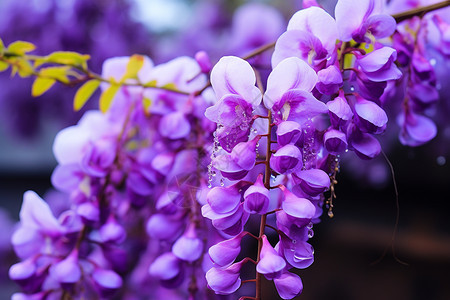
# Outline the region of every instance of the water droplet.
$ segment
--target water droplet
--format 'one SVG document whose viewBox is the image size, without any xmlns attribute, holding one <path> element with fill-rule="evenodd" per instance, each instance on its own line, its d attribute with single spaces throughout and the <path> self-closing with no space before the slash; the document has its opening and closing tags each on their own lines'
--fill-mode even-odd
<svg viewBox="0 0 450 300">
<path fill-rule="evenodd" d="M 312 238 L 314 236 L 314 232 L 311 228 L 309 231 L 308 229 L 308 238 Z"/>
<path fill-rule="evenodd" d="M 437 164 L 440 166 L 444 166 L 446 163 L 446 158 L 443 156 L 438 156 L 436 160 Z"/>
<path fill-rule="evenodd" d="M 208 188 L 212 188 L 212 186 L 211 181 L 208 185 Z"/>
<path fill-rule="evenodd" d="M 312 229 L 313 227 L 313 223 L 311 222 L 307 225 L 307 229 Z"/>
<path fill-rule="evenodd" d="M 220 180 L 220 186 L 222 186 L 223 188 L 224 184 L 224 179 L 223 176 Z"/>
<path fill-rule="evenodd" d="M 329 210 L 328 212 L 328 216 L 331 218 L 335 217 L 334 216 L 334 214 L 332 210 Z"/>
<path fill-rule="evenodd" d="M 351 92 L 354 92 L 355 91 L 355 87 L 353 86 L 351 86 L 350 89 Z"/>
<path fill-rule="evenodd" d="M 293 258 L 294 262 L 298 263 L 303 261 L 308 260 L 313 258 L 313 255 L 310 255 L 304 256 L 303 252 L 302 254 L 294 253 L 294 254 Z"/>
<path fill-rule="evenodd" d="M 293 241 L 292 239 L 292 243 L 295 244 L 298 242 L 294 239 Z"/>
<path fill-rule="evenodd" d="M 433 59 L 430 59 L 430 64 L 433 66 L 435 66 L 437 62 L 435 58 L 431 58 Z"/>
</svg>

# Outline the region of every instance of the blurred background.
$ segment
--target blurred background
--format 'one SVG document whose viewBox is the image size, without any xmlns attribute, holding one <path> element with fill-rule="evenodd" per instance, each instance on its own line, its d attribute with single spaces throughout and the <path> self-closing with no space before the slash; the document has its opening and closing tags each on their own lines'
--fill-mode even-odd
<svg viewBox="0 0 450 300">
<path fill-rule="evenodd" d="M 298 299 L 384 299 L 450 299 L 450 222 L 448 218 L 450 197 L 447 188 L 450 183 L 450 129 L 448 120 L 438 125 L 438 136 L 431 143 L 415 148 L 404 147 L 397 140 L 398 128 L 392 126 L 381 139 L 382 145 L 394 168 L 399 197 L 399 227 L 394 242 L 395 256 L 392 251 L 391 242 L 397 215 L 395 188 L 389 167 L 383 155 L 372 161 L 362 161 L 350 153 L 343 156 L 336 190 L 337 198 L 334 202 L 334 219 L 324 215 L 321 223 L 315 226 L 315 235 L 311 242 L 315 248 L 315 263 L 307 269 L 298 272 L 304 282 L 304 292 Z M 17 40 L 27 40 L 38 46 L 35 53 L 44 55 L 56 50 L 69 50 L 91 55 L 90 68 L 100 73 L 102 62 L 109 57 L 129 55 L 136 53 L 148 55 L 157 64 L 181 55 L 193 55 L 199 50 L 206 50 L 214 63 L 223 55 L 242 55 L 259 46 L 273 41 L 284 30 L 290 16 L 301 7 L 301 1 L 288 0 L 268 1 L 250 1 L 260 6 L 248 8 L 243 0 L 63 0 L 0 0 L 0 36 L 6 45 Z M 76 88 L 56 86 L 41 97 L 35 98 L 30 97 L 32 80 L 19 78 L 11 78 L 7 71 L 0 74 L 0 223 L 3 233 L 0 237 L 0 298 L 5 299 L 18 288 L 8 280 L 7 270 L 16 259 L 8 242 L 18 217 L 23 193 L 27 190 L 35 190 L 39 195 L 51 197 L 50 175 L 56 164 L 51 148 L 55 134 L 64 127 L 75 124 L 84 111 L 73 113 L 72 101 Z M 443 88 L 437 111 L 449 112 L 449 91 Z M 266 299 L 277 299 L 271 282 L 265 282 Z M 448 66 L 448 58 L 437 72 L 441 79 L 446 77 Z M 94 96 L 84 110 L 97 107 Z M 333 1 L 318 1 L 332 11 Z M 442 86 L 450 86 L 448 79 Z"/>
</svg>

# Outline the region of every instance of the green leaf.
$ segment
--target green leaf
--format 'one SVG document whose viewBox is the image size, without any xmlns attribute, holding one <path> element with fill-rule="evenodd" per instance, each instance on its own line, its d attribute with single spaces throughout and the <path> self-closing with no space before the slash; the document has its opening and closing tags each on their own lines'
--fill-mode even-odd
<svg viewBox="0 0 450 300">
<path fill-rule="evenodd" d="M 4 48 L 4 44 L 1 38 L 0 39 L 0 52 L 2 52 Z"/>
<path fill-rule="evenodd" d="M 14 42 L 8 46 L 8 51 L 19 55 L 23 55 L 28 52 L 33 51 L 36 47 L 35 45 L 29 42 L 23 41 L 18 41 Z"/>
<path fill-rule="evenodd" d="M 81 66 L 85 69 L 87 68 L 87 64 L 86 62 L 90 59 L 90 55 L 83 55 L 79 53 L 75 52 L 67 51 L 58 51 L 52 53 L 46 57 L 47 61 L 48 62 L 52 63 L 56 63 L 66 65 L 70 65 Z"/>
<path fill-rule="evenodd" d="M 98 88 L 100 84 L 100 81 L 95 79 L 91 79 L 93 80 L 88 81 L 81 86 L 77 91 L 75 95 L 74 100 L 73 106 L 75 111 L 79 111 L 82 108 L 92 95 Z"/>
<path fill-rule="evenodd" d="M 9 66 L 9 64 L 5 62 L 1 61 L 0 62 L 0 72 L 5 71 Z"/>
<path fill-rule="evenodd" d="M 99 101 L 99 106 L 100 110 L 104 113 L 107 112 L 110 106 L 115 95 L 121 86 L 120 85 L 115 83 L 116 84 L 111 84 L 101 95 Z"/>
<path fill-rule="evenodd" d="M 137 78 L 137 75 L 139 71 L 143 66 L 144 62 L 144 57 L 136 54 L 131 56 L 128 62 L 126 69 L 126 71 L 122 78 L 122 82 L 123 80 Z"/>
<path fill-rule="evenodd" d="M 69 82 L 69 78 L 67 76 L 67 72 L 72 68 L 69 66 L 59 66 L 57 67 L 49 67 L 40 69 L 39 74 L 39 76 L 56 79 L 57 80 L 63 83 L 67 83 Z"/>
<path fill-rule="evenodd" d="M 32 88 L 32 96 L 35 97 L 39 96 L 46 92 L 48 90 L 55 84 L 56 80 L 54 79 L 45 78 L 37 77 L 33 83 Z"/>
</svg>

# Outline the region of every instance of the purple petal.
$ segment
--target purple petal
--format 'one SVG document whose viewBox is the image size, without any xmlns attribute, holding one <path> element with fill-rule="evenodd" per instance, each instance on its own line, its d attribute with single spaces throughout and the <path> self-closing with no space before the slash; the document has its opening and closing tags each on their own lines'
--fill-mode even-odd
<svg viewBox="0 0 450 300">
<path fill-rule="evenodd" d="M 232 56 L 226 56 L 221 58 L 217 64 L 213 68 L 211 72 L 211 85 L 216 94 L 217 99 L 221 99 L 224 95 L 231 94 L 239 95 L 246 101 L 253 106 L 259 105 L 261 98 L 261 92 L 255 85 L 256 81 L 256 77 L 252 68 L 248 62 L 240 58 Z"/>
<path fill-rule="evenodd" d="M 366 25 L 368 30 L 375 38 L 379 39 L 391 36 L 394 32 L 397 24 L 395 20 L 392 16 L 385 14 L 378 14 L 376 15 L 371 15 L 366 21 Z"/>
<path fill-rule="evenodd" d="M 303 170 L 296 173 L 296 174 L 300 180 L 299 184 L 303 191 L 308 194 L 314 197 L 324 192 L 329 189 L 330 185 L 330 179 L 327 173 L 322 170 L 318 169 L 311 169 L 307 170 Z"/>
<path fill-rule="evenodd" d="M 232 264 L 239 254 L 241 250 L 241 246 L 240 246 L 242 238 L 248 233 L 243 232 L 242 233 L 232 238 L 218 243 L 214 245 L 210 248 L 208 252 L 210 257 L 213 262 L 219 266 L 223 267 L 228 266 Z"/>
<path fill-rule="evenodd" d="M 258 273 L 264 274 L 266 278 L 270 280 L 276 278 L 280 276 L 281 272 L 286 266 L 286 262 L 283 257 L 279 256 L 277 252 L 271 245 L 267 239 L 266 235 L 262 235 L 262 246 L 260 254 L 260 260 L 255 268 Z"/>
<path fill-rule="evenodd" d="M 212 67 L 211 61 L 207 52 L 203 51 L 198 51 L 195 55 L 195 59 L 199 65 L 202 72 L 204 73 L 208 73 L 211 71 Z"/>
<path fill-rule="evenodd" d="M 353 113 L 345 98 L 341 97 L 337 97 L 333 100 L 326 103 L 327 106 L 329 110 L 330 120 L 333 126 L 337 128 L 339 128 L 345 126 L 348 121 L 352 119 L 353 115 Z"/>
<path fill-rule="evenodd" d="M 183 138 L 188 136 L 191 130 L 191 127 L 189 122 L 186 118 L 182 112 L 174 112 L 164 116 L 161 120 L 159 126 L 159 131 L 162 136 L 172 139 L 178 139 Z"/>
<path fill-rule="evenodd" d="M 100 292 L 101 296 L 107 298 L 111 298 L 116 291 L 123 286 L 123 281 L 121 277 L 115 272 L 111 270 L 101 269 L 96 269 L 92 274 L 92 278 Z"/>
<path fill-rule="evenodd" d="M 324 144 L 327 151 L 332 154 L 336 155 L 345 151 L 346 150 L 348 145 L 346 135 L 342 132 L 338 130 L 334 129 L 330 129 L 325 132 L 324 137 Z"/>
<path fill-rule="evenodd" d="M 84 222 L 90 223 L 94 223 L 99 221 L 100 215 L 100 211 L 97 205 L 92 202 L 86 202 L 79 205 L 76 210 L 77 214 L 83 218 Z"/>
<path fill-rule="evenodd" d="M 162 280 L 168 280 L 173 278 L 177 276 L 180 272 L 180 261 L 172 252 L 168 252 L 163 254 L 156 258 L 152 264 L 150 265 L 149 270 L 150 275 Z"/>
<path fill-rule="evenodd" d="M 8 273 L 10 278 L 14 281 L 27 279 L 31 277 L 35 274 L 37 268 L 36 267 L 35 260 L 33 259 L 28 259 L 21 262 L 15 264 L 11 266 Z"/>
<path fill-rule="evenodd" d="M 400 133 L 400 140 L 402 144 L 412 146 L 418 146 L 423 144 L 431 140 L 436 136 L 437 132 L 437 128 L 434 122 L 428 118 L 424 116 L 410 112 L 406 117 L 406 122 L 404 114 L 400 115 L 398 119 L 398 124 L 402 127 L 402 131 Z"/>
<path fill-rule="evenodd" d="M 309 119 L 313 118 L 318 115 L 322 113 L 327 113 L 328 111 L 326 104 L 316 99 L 313 95 L 308 92 L 301 90 L 289 90 L 284 94 L 280 100 L 276 102 L 272 108 L 272 110 L 274 113 L 274 119 L 278 122 L 289 120 L 290 121 L 295 121 L 301 124 L 305 123 Z"/>
<path fill-rule="evenodd" d="M 262 181 L 262 174 L 260 174 L 257 179 L 254 185 L 250 186 L 246 191 L 244 195 L 244 209 L 251 214 L 266 214 L 269 206 L 270 199 L 269 195 L 269 191 L 264 185 Z"/>
<path fill-rule="evenodd" d="M 283 299 L 291 299 L 298 295 L 302 292 L 303 288 L 303 284 L 302 281 L 299 276 L 293 273 L 289 272 L 285 272 L 278 278 L 274 279 L 274 283 L 279 295 Z"/>
<path fill-rule="evenodd" d="M 195 226 L 192 222 L 184 234 L 173 244 L 172 249 L 173 254 L 183 261 L 193 262 L 200 258 L 203 252 L 203 243 L 201 239 L 197 237 L 195 230 Z"/>
<path fill-rule="evenodd" d="M 50 268 L 50 272 L 51 276 L 61 283 L 68 284 L 74 284 L 80 280 L 81 276 L 81 270 L 78 261 L 78 251 L 73 251 L 68 257 L 63 260 L 55 264 Z"/>
<path fill-rule="evenodd" d="M 379 106 L 375 103 L 364 99 L 357 96 L 357 100 L 354 106 L 355 111 L 357 118 L 357 122 L 360 127 L 361 131 L 371 133 L 377 134 L 381 133 L 385 130 L 388 120 L 386 112 Z"/>
<path fill-rule="evenodd" d="M 298 241 L 287 243 L 284 240 L 283 246 L 284 246 L 283 250 L 284 256 L 287 262 L 291 265 L 296 268 L 303 269 L 309 267 L 314 261 L 314 250 L 312 246 L 308 243 L 304 241 Z"/>
<path fill-rule="evenodd" d="M 332 65 L 324 69 L 321 70 L 317 73 L 318 77 L 318 81 L 316 87 L 321 94 L 331 95 L 337 92 L 342 85 L 343 79 L 339 68 L 334 65 Z"/>
<path fill-rule="evenodd" d="M 90 135 L 88 131 L 83 129 L 78 126 L 70 126 L 59 131 L 55 138 L 53 145 L 53 152 L 55 157 L 59 164 L 63 164 L 80 163 L 83 153 L 83 149 L 86 143 L 89 141 Z"/>
<path fill-rule="evenodd" d="M 380 9 L 376 2 L 382 2 L 375 0 L 361 0 L 357 1 L 349 0 L 339 0 L 336 5 L 335 9 L 335 13 L 336 23 L 338 30 L 340 39 L 345 42 L 352 40 L 354 31 L 359 31 L 365 21 L 373 12 L 378 13 Z"/>
<path fill-rule="evenodd" d="M 175 157 L 173 153 L 162 153 L 160 154 L 159 154 L 152 160 L 151 165 L 153 169 L 164 175 L 168 175 L 168 174 L 172 167 Z"/>
<path fill-rule="evenodd" d="M 309 92 L 313 89 L 317 81 L 317 76 L 315 72 L 307 63 L 296 57 L 291 57 L 285 59 L 278 64 L 269 75 L 267 83 L 267 90 L 264 96 L 264 103 L 267 108 L 271 109 L 275 102 L 282 98 L 283 94 L 292 89 L 297 89 Z"/>
<path fill-rule="evenodd" d="M 292 16 L 288 24 L 287 30 L 304 30 L 309 32 L 318 37 L 329 54 L 335 49 L 336 40 L 338 39 L 338 31 L 335 20 L 324 10 L 318 7 L 309 7 L 309 8 L 300 10 Z"/>
<path fill-rule="evenodd" d="M 35 229 L 40 230 L 50 235 L 58 235 L 62 233 L 63 229 L 57 220 L 53 215 L 50 208 L 47 203 L 34 192 L 32 191 L 25 191 L 23 199 L 23 203 L 19 214 L 20 216 L 21 225 L 25 227 L 29 227 Z"/>
<path fill-rule="evenodd" d="M 74 164 L 59 165 L 55 168 L 53 172 L 51 177 L 51 181 L 54 187 L 61 191 L 66 192 L 71 192 L 77 189 L 82 181 L 84 175 L 80 168 L 79 164 L 73 163 Z"/>
<path fill-rule="evenodd" d="M 126 232 L 122 225 L 119 224 L 111 214 L 106 223 L 99 229 L 100 237 L 102 242 L 107 243 L 105 242 L 121 243 L 125 240 L 126 236 Z"/>
<path fill-rule="evenodd" d="M 217 294 L 224 295 L 228 295 L 233 293 L 241 286 L 240 271 L 244 262 L 242 260 L 241 262 L 233 264 L 226 268 L 218 268 L 212 267 L 206 274 L 206 278 L 208 286 Z"/>
<path fill-rule="evenodd" d="M 277 135 L 277 141 L 280 146 L 283 146 L 289 144 L 294 144 L 297 142 L 301 135 L 301 126 L 297 122 L 291 121 L 283 121 L 278 124 L 276 133 Z"/>
<path fill-rule="evenodd" d="M 240 127 L 242 123 L 247 124 L 251 121 L 252 115 L 252 106 L 247 102 L 239 95 L 228 94 L 221 98 L 215 105 L 208 108 L 205 112 L 205 116 L 210 120 L 216 123 L 225 127 Z"/>
<path fill-rule="evenodd" d="M 231 157 L 236 163 L 240 167 L 245 170 L 250 170 L 254 167 L 256 159 L 256 146 L 260 138 L 258 135 L 257 137 L 248 142 L 242 142 L 236 145 L 233 149 L 231 153 Z"/>
<path fill-rule="evenodd" d="M 397 53 L 396 50 L 390 47 L 384 47 L 373 51 L 362 58 L 357 60 L 358 64 L 364 72 L 368 79 L 376 82 L 380 82 L 390 80 L 394 80 L 399 79 L 402 75 L 401 71 L 397 67 L 394 63 L 397 57 Z"/>
<path fill-rule="evenodd" d="M 172 239 L 178 235 L 180 231 L 183 224 L 177 217 L 172 215 L 158 214 L 153 214 L 149 219 L 146 225 L 146 229 L 147 233 L 150 237 L 162 240 Z"/>
<path fill-rule="evenodd" d="M 228 187 L 215 187 L 208 193 L 207 197 L 207 201 L 210 206 L 212 210 L 218 213 L 226 213 L 235 210 L 240 203 L 241 198 L 241 194 L 239 193 L 238 189 L 233 186 Z"/>
<path fill-rule="evenodd" d="M 350 146 L 360 158 L 365 159 L 371 159 L 379 155 L 381 148 L 380 144 L 376 138 L 369 134 L 361 132 L 357 129 L 350 129 L 348 134 L 349 142 Z"/>
<path fill-rule="evenodd" d="M 311 202 L 311 201 L 305 198 L 300 198 L 296 196 L 288 190 L 284 189 L 283 191 L 284 197 L 282 204 L 282 209 L 290 216 L 300 220 L 300 224 L 307 223 L 314 217 L 315 213 L 315 206 Z"/>
<path fill-rule="evenodd" d="M 223 177 L 224 177 L 231 180 L 238 180 L 244 178 L 248 173 L 248 171 L 243 169 L 241 166 L 239 166 L 231 156 L 232 155 L 225 154 L 221 154 L 223 155 L 218 155 L 212 162 L 212 166 L 216 169 L 220 171 Z"/>
<path fill-rule="evenodd" d="M 284 146 L 279 149 L 271 156 L 270 161 L 270 165 L 273 170 L 280 174 L 292 173 L 302 166 L 302 155 L 300 150 L 294 145 L 289 144 Z"/>
<path fill-rule="evenodd" d="M 224 231 L 236 225 L 239 225 L 244 215 L 243 205 L 241 204 L 240 204 L 237 209 L 234 213 L 227 216 L 228 215 L 223 215 L 221 218 L 213 219 L 212 222 L 213 225 L 216 229 Z M 241 232 L 239 232 L 235 234 L 239 234 Z"/>
</svg>

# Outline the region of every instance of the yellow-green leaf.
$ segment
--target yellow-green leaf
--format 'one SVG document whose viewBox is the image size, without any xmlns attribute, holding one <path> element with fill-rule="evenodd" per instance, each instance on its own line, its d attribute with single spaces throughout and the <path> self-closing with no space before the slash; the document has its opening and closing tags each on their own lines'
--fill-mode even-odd
<svg viewBox="0 0 450 300">
<path fill-rule="evenodd" d="M 143 66 L 144 62 L 144 57 L 140 55 L 132 55 L 129 60 L 126 69 L 126 71 L 123 77 L 122 76 L 122 81 L 129 79 L 136 78 L 139 71 Z"/>
<path fill-rule="evenodd" d="M 175 83 L 169 83 L 167 84 L 166 84 L 160 87 L 163 89 L 172 90 L 177 90 L 177 87 Z"/>
<path fill-rule="evenodd" d="M 152 103 L 151 99 L 150 99 L 146 97 L 144 97 L 143 100 L 143 104 L 145 111 L 147 111 L 151 105 Z"/>
<path fill-rule="evenodd" d="M 81 66 L 85 69 L 87 67 L 86 62 L 90 59 L 90 55 L 83 55 L 79 53 L 75 52 L 67 51 L 56 51 L 58 52 L 54 52 L 47 56 L 47 62 L 54 63 L 56 63 L 66 65 L 72 65 Z"/>
<path fill-rule="evenodd" d="M 344 69 L 347 69 L 353 67 L 354 57 L 353 55 L 345 55 L 344 60 Z"/>
<path fill-rule="evenodd" d="M 15 42 L 14 42 L 8 46 L 8 51 L 9 51 L 16 54 L 23 55 L 28 52 L 32 51 L 36 48 L 35 45 L 29 42 L 23 41 L 17 41 Z"/>
<path fill-rule="evenodd" d="M 144 84 L 144 87 L 155 87 L 157 86 L 157 82 L 156 80 L 152 80 Z"/>
<path fill-rule="evenodd" d="M 43 68 L 39 71 L 39 75 L 43 77 L 52 78 L 53 78 L 64 83 L 68 83 L 69 82 L 69 78 L 67 76 L 67 72 L 72 68 L 69 66 L 60 66 L 56 67 L 51 67 Z"/>
<path fill-rule="evenodd" d="M 100 110 L 104 113 L 108 111 L 109 107 L 110 107 L 114 97 L 118 90 L 119 90 L 120 86 L 119 84 L 111 84 L 101 95 L 99 101 L 99 106 Z"/>
<path fill-rule="evenodd" d="M 21 58 L 18 58 L 15 62 L 15 66 L 17 67 L 16 71 L 18 72 L 19 76 L 21 76 L 23 78 L 28 77 L 34 74 L 34 70 L 30 63 L 26 60 Z"/>
<path fill-rule="evenodd" d="M 44 58 L 36 58 L 38 59 L 34 60 L 34 68 L 37 68 L 42 65 L 46 63 L 48 61 Z"/>
<path fill-rule="evenodd" d="M 75 95 L 74 100 L 73 106 L 75 111 L 79 111 L 85 104 L 100 85 L 100 81 L 95 79 L 91 79 L 93 80 L 88 81 L 81 86 L 77 91 Z"/>
<path fill-rule="evenodd" d="M 41 95 L 51 88 L 55 83 L 57 81 L 54 79 L 45 78 L 37 77 L 33 83 L 32 88 L 32 96 L 36 97 Z"/>
<path fill-rule="evenodd" d="M 4 48 L 4 44 L 1 38 L 0 39 L 0 53 Z"/>
<path fill-rule="evenodd" d="M 9 66 L 9 64 L 5 62 L 1 61 L 0 62 L 0 72 L 5 71 Z"/>
</svg>

